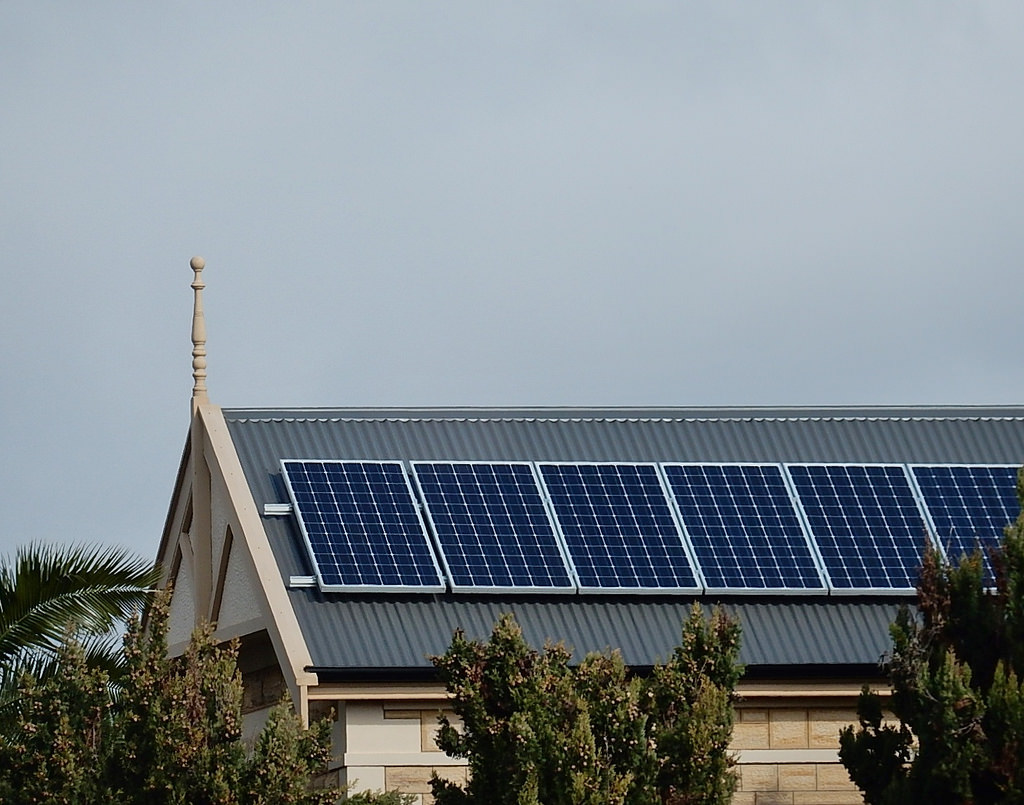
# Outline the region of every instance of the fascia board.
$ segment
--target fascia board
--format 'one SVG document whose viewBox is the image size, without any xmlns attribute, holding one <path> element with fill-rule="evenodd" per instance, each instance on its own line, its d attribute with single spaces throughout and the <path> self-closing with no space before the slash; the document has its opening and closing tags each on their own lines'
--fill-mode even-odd
<svg viewBox="0 0 1024 805">
<path fill-rule="evenodd" d="M 156 563 L 162 567 L 161 587 L 165 587 L 169 582 L 170 567 L 174 557 L 174 553 L 181 535 L 183 514 L 186 510 L 191 491 L 191 438 L 186 438 L 179 465 L 156 557 Z"/>
<path fill-rule="evenodd" d="M 268 631 L 282 662 L 282 670 L 290 680 L 293 697 L 297 706 L 304 697 L 302 689 L 318 683 L 317 675 L 304 670 L 313 664 L 275 559 L 258 510 L 220 408 L 207 402 L 197 405 L 197 414 L 204 430 L 206 447 L 211 474 L 216 473 L 227 494 L 230 518 L 237 529 L 234 533 L 234 546 L 245 545 L 256 574 L 268 620 Z"/>
</svg>

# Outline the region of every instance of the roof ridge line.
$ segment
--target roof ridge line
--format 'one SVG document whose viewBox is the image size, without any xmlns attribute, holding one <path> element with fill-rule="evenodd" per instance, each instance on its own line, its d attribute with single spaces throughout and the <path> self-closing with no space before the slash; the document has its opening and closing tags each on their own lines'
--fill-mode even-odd
<svg viewBox="0 0 1024 805">
<path fill-rule="evenodd" d="M 697 417 L 638 416 L 633 417 L 597 416 L 569 416 L 561 417 L 485 416 L 481 417 L 459 416 L 440 417 L 436 416 L 354 416 L 346 417 L 288 416 L 244 417 L 230 420 L 237 423 L 304 422 L 345 423 L 371 422 L 410 423 L 453 422 L 467 423 L 502 422 L 578 423 L 593 422 L 632 423 L 766 422 L 874 422 L 893 421 L 897 422 L 957 420 L 982 421 L 1024 421 L 1024 416 L 1006 415 L 900 415 L 882 416 L 849 415 L 845 416 L 731 416 Z"/>
</svg>

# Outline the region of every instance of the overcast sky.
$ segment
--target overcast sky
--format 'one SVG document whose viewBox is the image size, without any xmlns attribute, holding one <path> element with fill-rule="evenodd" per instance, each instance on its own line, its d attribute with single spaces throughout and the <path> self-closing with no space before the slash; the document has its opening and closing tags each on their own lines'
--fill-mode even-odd
<svg viewBox="0 0 1024 805">
<path fill-rule="evenodd" d="M 1024 243 L 1024 7 L 1020 3 L 624 2 L 63 2 L 0 0 L 0 252 L 3 262 L 3 379 L 0 385 L 0 477 L 5 501 L 0 554 L 30 539 L 112 543 L 154 557 L 186 434 L 191 390 L 191 255 L 205 256 L 210 399 L 221 406 L 519 404 L 754 405 L 1016 403 L 1024 401 L 1021 286 Z"/>
</svg>

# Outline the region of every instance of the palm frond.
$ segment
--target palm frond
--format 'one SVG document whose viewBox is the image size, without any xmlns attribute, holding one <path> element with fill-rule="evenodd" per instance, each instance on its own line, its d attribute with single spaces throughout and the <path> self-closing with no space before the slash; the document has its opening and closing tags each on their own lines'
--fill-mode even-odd
<svg viewBox="0 0 1024 805">
<path fill-rule="evenodd" d="M 55 653 L 71 624 L 84 635 L 104 635 L 148 603 L 159 576 L 156 567 L 121 548 L 104 546 L 60 546 L 31 543 L 18 549 L 13 562 L 0 561 L 0 665 L 7 665 L 26 652 Z"/>
</svg>

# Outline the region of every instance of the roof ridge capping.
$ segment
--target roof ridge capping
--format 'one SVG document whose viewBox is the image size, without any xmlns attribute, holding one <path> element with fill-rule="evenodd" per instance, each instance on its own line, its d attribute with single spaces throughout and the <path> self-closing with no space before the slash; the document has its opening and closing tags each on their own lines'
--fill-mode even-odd
<svg viewBox="0 0 1024 805">
<path fill-rule="evenodd" d="M 582 407 L 437 407 L 409 408 L 390 407 L 370 408 L 224 408 L 225 416 L 237 422 L 444 422 L 665 422 L 852 421 L 933 421 L 951 419 L 986 421 L 1015 421 L 1024 419 L 1024 406 L 980 406 L 916 406 L 754 407 Z"/>
</svg>

